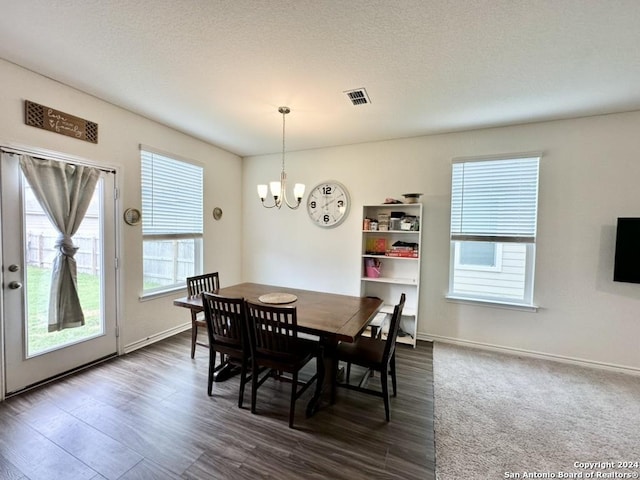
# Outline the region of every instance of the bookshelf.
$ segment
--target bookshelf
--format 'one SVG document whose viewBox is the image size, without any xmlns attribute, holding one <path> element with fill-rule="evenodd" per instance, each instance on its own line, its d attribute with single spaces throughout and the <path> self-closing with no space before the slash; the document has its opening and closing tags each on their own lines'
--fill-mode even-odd
<svg viewBox="0 0 640 480">
<path fill-rule="evenodd" d="M 413 204 L 396 204 L 364 205 L 362 216 L 361 281 L 361 295 L 383 298 L 384 305 L 372 323 L 374 327 L 381 328 L 384 336 L 395 304 L 399 301 L 401 293 L 406 293 L 406 301 L 401 321 L 400 332 L 397 341 L 415 346 L 416 342 L 420 285 L 422 231 L 421 224 L 423 207 L 421 203 Z"/>
</svg>

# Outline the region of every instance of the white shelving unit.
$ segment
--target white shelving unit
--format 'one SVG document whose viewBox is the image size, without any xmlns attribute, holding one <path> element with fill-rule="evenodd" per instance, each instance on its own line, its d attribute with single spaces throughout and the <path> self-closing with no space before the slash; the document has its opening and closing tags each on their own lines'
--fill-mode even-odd
<svg viewBox="0 0 640 480">
<path fill-rule="evenodd" d="M 407 295 L 401 322 L 401 331 L 397 341 L 415 346 L 417 329 L 422 247 L 422 203 L 414 204 L 398 204 L 364 205 L 362 214 L 361 285 L 361 295 L 383 298 L 384 305 L 373 323 L 382 325 L 383 336 L 388 328 L 388 321 L 403 292 Z M 401 214 L 405 219 L 415 217 L 416 221 L 412 226 L 412 231 L 398 228 L 397 222 L 393 222 L 395 229 L 383 230 L 365 229 L 365 219 L 377 220 L 382 213 L 398 219 Z M 417 245 L 417 253 L 416 257 L 389 256 L 387 252 L 397 242 Z M 367 263 L 380 264 L 379 273 L 376 268 L 367 272 Z"/>
</svg>

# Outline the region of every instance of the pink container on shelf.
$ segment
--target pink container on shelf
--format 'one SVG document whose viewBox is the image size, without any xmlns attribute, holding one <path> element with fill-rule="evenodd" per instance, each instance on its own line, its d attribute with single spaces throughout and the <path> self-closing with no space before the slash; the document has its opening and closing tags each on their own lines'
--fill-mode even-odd
<svg viewBox="0 0 640 480">
<path fill-rule="evenodd" d="M 365 276 L 369 278 L 379 278 L 381 274 L 381 268 L 382 266 L 380 261 L 376 259 L 372 258 L 365 258 Z"/>
</svg>

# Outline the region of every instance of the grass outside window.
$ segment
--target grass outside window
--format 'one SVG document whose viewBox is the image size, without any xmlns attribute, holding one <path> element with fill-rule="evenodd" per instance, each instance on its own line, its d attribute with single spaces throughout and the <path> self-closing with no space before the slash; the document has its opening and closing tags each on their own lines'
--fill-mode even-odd
<svg viewBox="0 0 640 480">
<path fill-rule="evenodd" d="M 100 301 L 101 297 L 100 284 L 100 276 L 83 273 L 77 275 L 79 297 L 85 317 L 85 325 L 81 327 L 71 328 L 53 332 L 48 332 L 48 321 L 49 299 L 51 280 L 51 269 L 27 266 L 27 290 L 28 340 L 28 352 L 30 356 L 69 344 L 78 342 L 103 333 Z"/>
</svg>

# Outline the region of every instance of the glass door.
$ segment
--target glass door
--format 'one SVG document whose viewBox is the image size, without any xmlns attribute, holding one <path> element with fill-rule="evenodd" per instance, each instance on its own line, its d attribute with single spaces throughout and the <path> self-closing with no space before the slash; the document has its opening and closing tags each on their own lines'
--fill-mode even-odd
<svg viewBox="0 0 640 480">
<path fill-rule="evenodd" d="M 2 209 L 3 305 L 5 360 L 5 393 L 15 392 L 117 352 L 116 312 L 115 237 L 115 173 L 102 172 L 89 207 L 79 228 L 72 238 L 77 251 L 75 255 L 77 270 L 77 289 L 85 321 L 83 326 L 52 330 L 48 323 L 49 316 L 52 266 L 58 250 L 55 245 L 58 237 L 58 232 L 40 205 L 20 168 L 17 155 L 3 153 L 0 172 L 2 184 L 1 205 Z"/>
</svg>

